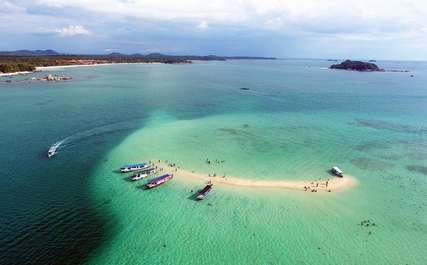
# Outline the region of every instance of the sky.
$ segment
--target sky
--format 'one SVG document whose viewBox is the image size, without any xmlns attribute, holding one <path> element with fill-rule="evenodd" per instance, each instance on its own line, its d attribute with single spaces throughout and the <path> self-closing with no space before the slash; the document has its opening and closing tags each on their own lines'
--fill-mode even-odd
<svg viewBox="0 0 427 265">
<path fill-rule="evenodd" d="M 115 52 L 130 53 L 152 53 L 208 55 L 212 54 L 228 56 L 272 56 L 282 58 L 340 58 L 363 59 L 416 60 L 427 60 L 427 0 L 236 0 L 51 0 L 0 0 L 0 50 L 37 49 L 53 49 L 63 53 L 100 54 Z"/>
</svg>

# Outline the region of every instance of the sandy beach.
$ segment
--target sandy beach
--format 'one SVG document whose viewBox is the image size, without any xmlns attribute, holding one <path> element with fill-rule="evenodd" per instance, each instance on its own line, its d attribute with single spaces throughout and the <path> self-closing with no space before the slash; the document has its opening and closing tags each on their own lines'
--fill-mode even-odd
<svg viewBox="0 0 427 265">
<path fill-rule="evenodd" d="M 66 68 L 86 67 L 93 66 L 104 66 L 113 65 L 113 63 L 102 63 L 100 64 L 90 64 L 68 65 L 54 66 L 50 66 L 36 67 L 36 71 L 45 71 L 61 69 Z"/>
<path fill-rule="evenodd" d="M 86 67 L 101 66 L 105 66 L 116 65 L 121 64 L 119 65 L 126 64 L 160 64 L 162 63 L 158 63 L 154 62 L 155 63 L 108 63 L 90 64 L 76 64 L 68 65 L 54 66 L 36 67 L 36 71 L 43 71 L 56 70 L 66 68 Z"/>
<path fill-rule="evenodd" d="M 179 165 L 173 164 L 173 162 L 167 161 L 164 162 L 156 159 L 153 163 L 161 172 L 168 172 L 173 173 L 176 179 L 186 181 L 210 181 L 215 184 L 230 186 L 241 187 L 265 189 L 283 189 L 306 192 L 331 192 L 342 191 L 356 186 L 358 182 L 354 177 L 346 175 L 342 178 L 331 176 L 325 176 L 324 178 L 309 180 L 254 180 L 241 178 L 233 176 L 209 175 L 196 172 L 180 168 Z"/>
<path fill-rule="evenodd" d="M 87 67 L 94 66 L 105 66 L 121 64 L 162 64 L 160 63 L 154 62 L 152 63 L 110 63 L 90 64 L 76 64 L 70 65 L 50 66 L 36 67 L 36 70 L 34 71 L 10 72 L 12 73 L 1 73 L 0 71 L 0 77 L 4 77 L 22 75 L 31 74 L 36 72 L 45 71 L 57 70 L 67 68 Z"/>
<path fill-rule="evenodd" d="M 0 71 L 0 77 L 4 77 L 13 76 L 21 75 L 30 74 L 34 72 L 28 71 L 23 71 L 21 72 L 17 72 L 5 73 L 1 73 Z"/>
</svg>

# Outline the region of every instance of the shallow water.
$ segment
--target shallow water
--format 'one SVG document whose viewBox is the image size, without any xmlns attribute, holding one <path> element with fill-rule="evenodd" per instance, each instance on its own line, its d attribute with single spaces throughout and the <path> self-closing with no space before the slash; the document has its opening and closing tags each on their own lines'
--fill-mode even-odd
<svg viewBox="0 0 427 265">
<path fill-rule="evenodd" d="M 325 70 L 326 61 L 280 61 L 250 61 L 198 62 L 192 65 L 118 65 L 56 70 L 74 77 L 73 82 L 57 83 L 0 84 L 2 146 L 7 145 L 19 155 L 10 156 L 5 150 L 0 151 L 5 174 L 1 179 L 1 243 L 1 263 L 17 263 L 160 264 L 424 264 L 427 232 L 427 205 L 425 169 L 427 149 L 427 91 L 424 85 L 427 80 L 427 63 L 380 62 L 383 67 L 410 69 L 416 77 L 410 78 L 408 73 L 359 73 Z M 319 194 L 279 190 L 227 187 L 216 187 L 206 200 L 197 203 L 190 197 L 204 182 L 184 182 L 177 179 L 150 191 L 140 189 L 143 182 L 131 183 L 115 172 L 122 164 L 157 159 L 173 161 L 183 168 L 207 174 L 228 175 L 251 179 L 314 179 L 328 176 L 327 169 L 336 164 L 359 181 L 358 187 L 341 192 Z M 48 162 L 41 155 L 52 143 L 65 138 L 71 140 L 60 148 L 58 155 Z M 31 169 L 14 167 L 18 161 L 32 164 Z M 225 162 L 206 164 L 206 159 L 217 160 Z M 239 90 L 249 86 L 249 91 Z"/>
</svg>

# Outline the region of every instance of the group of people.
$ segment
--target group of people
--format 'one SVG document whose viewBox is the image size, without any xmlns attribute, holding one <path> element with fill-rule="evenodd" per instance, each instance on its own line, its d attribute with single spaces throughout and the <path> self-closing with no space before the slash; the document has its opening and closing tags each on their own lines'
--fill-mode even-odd
<svg viewBox="0 0 427 265">
<path fill-rule="evenodd" d="M 225 162 L 225 160 L 220 160 L 216 159 L 214 160 L 210 160 L 208 157 L 206 160 L 207 165 L 208 164 L 210 164 L 215 162 L 216 164 L 220 164 Z M 208 174 L 208 177 L 217 177 L 217 174 L 215 172 L 212 174 Z M 225 174 L 221 177 L 225 178 L 226 176 Z"/>
<path fill-rule="evenodd" d="M 212 161 L 208 158 L 207 157 L 206 162 L 208 164 L 212 164 L 210 163 L 214 162 L 218 164 L 223 163 L 226 161 L 224 160 L 220 160 L 216 159 Z"/>
<path fill-rule="evenodd" d="M 309 184 L 310 185 L 306 185 L 302 188 L 304 188 L 304 191 L 309 192 L 317 192 L 320 190 L 326 190 L 327 192 L 331 192 L 331 189 L 328 189 L 329 183 L 329 179 L 325 180 L 327 181 L 323 181 L 320 179 L 316 180 L 318 181 L 314 181 Z"/>
<path fill-rule="evenodd" d="M 163 169 L 165 168 L 159 167 L 159 166 L 154 163 L 156 162 L 149 161 L 149 164 L 153 164 L 156 170 L 160 172 L 165 170 Z M 168 163 L 167 165 L 172 168 L 175 168 L 175 172 L 176 170 L 177 172 L 179 167 L 174 163 L 169 163 L 168 160 L 166 160 L 165 163 Z M 161 160 L 156 161 L 159 163 L 161 163 Z"/>
</svg>

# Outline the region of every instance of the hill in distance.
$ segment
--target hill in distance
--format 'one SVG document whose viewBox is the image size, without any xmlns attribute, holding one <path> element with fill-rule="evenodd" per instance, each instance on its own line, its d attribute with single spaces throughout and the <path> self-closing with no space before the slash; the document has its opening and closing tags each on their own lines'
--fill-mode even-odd
<svg viewBox="0 0 427 265">
<path fill-rule="evenodd" d="M 85 54 L 68 54 L 60 53 L 56 51 L 51 49 L 45 50 L 27 50 L 5 51 L 0 51 L 0 56 L 23 56 L 27 57 L 36 56 L 91 56 L 101 57 L 120 58 L 136 58 L 157 59 L 161 59 L 176 58 L 188 60 L 214 60 L 241 59 L 277 59 L 273 57 L 240 56 L 225 56 L 209 55 L 205 56 L 197 55 L 169 55 L 158 53 L 143 54 L 137 53 L 131 54 L 127 54 L 116 52 L 101 55 L 99 54 L 95 55 Z"/>
<path fill-rule="evenodd" d="M 7 51 L 0 51 L 0 55 L 5 56 L 49 56 L 60 55 L 60 53 L 50 49 L 46 49 L 48 50 L 25 50 Z"/>
</svg>

